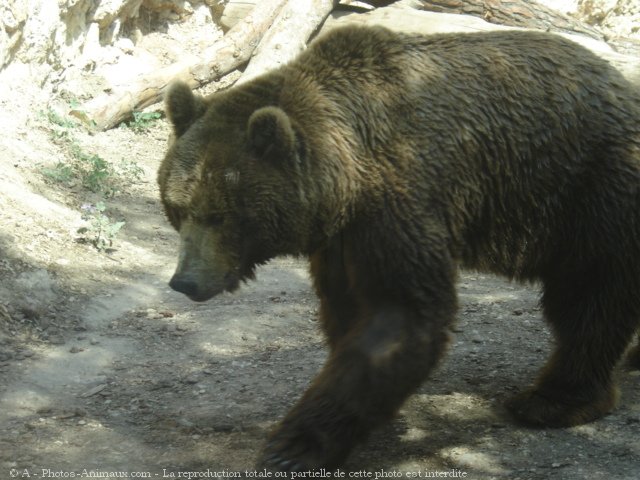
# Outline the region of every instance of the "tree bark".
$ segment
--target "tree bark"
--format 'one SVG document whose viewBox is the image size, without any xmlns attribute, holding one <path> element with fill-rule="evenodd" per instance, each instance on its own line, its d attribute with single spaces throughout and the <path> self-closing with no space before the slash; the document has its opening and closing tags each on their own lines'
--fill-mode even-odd
<svg viewBox="0 0 640 480">
<path fill-rule="evenodd" d="M 338 3 L 338 0 L 289 0 L 288 4 L 283 8 L 269 30 L 262 38 L 258 47 L 238 83 L 243 83 L 269 70 L 285 64 L 294 59 L 306 46 L 308 40 L 324 21 Z"/>
<path fill-rule="evenodd" d="M 173 79 L 181 79 L 194 88 L 209 82 L 237 68 L 248 61 L 253 51 L 280 11 L 288 0 L 261 0 L 247 17 L 233 27 L 223 38 L 203 52 L 196 62 L 180 62 L 142 76 L 134 83 L 95 98 L 88 102 L 80 109 L 72 111 L 71 114 L 81 119 L 98 130 L 104 130 L 114 127 L 129 117 L 133 111 L 142 109 L 161 100 L 164 90 Z"/>
</svg>

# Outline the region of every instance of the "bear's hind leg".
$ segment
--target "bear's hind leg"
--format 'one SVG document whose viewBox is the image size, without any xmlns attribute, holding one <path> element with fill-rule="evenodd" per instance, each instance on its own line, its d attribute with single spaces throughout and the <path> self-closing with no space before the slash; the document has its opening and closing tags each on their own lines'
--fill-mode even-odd
<svg viewBox="0 0 640 480">
<path fill-rule="evenodd" d="M 636 369 L 640 369 L 640 333 L 636 336 L 638 337 L 636 346 L 629 352 L 627 358 L 627 362 L 631 367 Z"/>
<path fill-rule="evenodd" d="M 535 385 L 512 399 L 507 406 L 518 420 L 531 426 L 562 427 L 577 425 L 594 420 L 608 413 L 616 404 L 617 392 L 613 378 L 613 370 L 632 338 L 640 317 L 640 307 L 635 282 L 623 283 L 619 274 L 606 275 L 610 268 L 603 268 L 569 277 L 545 281 L 542 303 L 546 317 L 554 332 L 557 343 L 556 348 Z"/>
</svg>

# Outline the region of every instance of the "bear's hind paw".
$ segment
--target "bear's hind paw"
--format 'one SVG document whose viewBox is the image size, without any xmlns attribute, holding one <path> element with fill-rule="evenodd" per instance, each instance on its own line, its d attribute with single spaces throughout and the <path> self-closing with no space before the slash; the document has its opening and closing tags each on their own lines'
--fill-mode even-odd
<svg viewBox="0 0 640 480">
<path fill-rule="evenodd" d="M 630 367 L 634 369 L 640 369 L 640 339 L 639 342 L 628 354 L 627 358 L 627 362 Z"/>
<path fill-rule="evenodd" d="M 517 421 L 525 425 L 536 427 L 543 427 L 560 428 L 578 425 L 593 421 L 607 414 L 615 405 L 617 396 L 614 388 L 607 390 L 600 391 L 600 395 L 595 395 L 592 399 L 582 402 L 577 402 L 574 396 L 566 393 L 559 395 L 551 395 L 541 389 L 531 388 L 515 396 L 507 402 L 506 407 Z"/>
</svg>

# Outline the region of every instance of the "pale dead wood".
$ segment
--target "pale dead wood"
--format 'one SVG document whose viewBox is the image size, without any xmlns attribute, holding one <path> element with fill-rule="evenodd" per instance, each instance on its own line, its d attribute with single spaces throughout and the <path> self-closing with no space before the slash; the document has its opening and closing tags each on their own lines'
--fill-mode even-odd
<svg viewBox="0 0 640 480">
<path fill-rule="evenodd" d="M 258 47 L 238 83 L 243 83 L 267 71 L 290 62 L 305 48 L 308 40 L 324 21 L 338 3 L 338 0 L 290 0 L 281 11 L 269 30 L 262 38 Z"/>
<path fill-rule="evenodd" d="M 261 0 L 254 8 L 251 13 L 233 27 L 223 38 L 207 49 L 194 61 L 180 62 L 139 77 L 135 82 L 95 98 L 88 102 L 80 109 L 70 112 L 74 115 L 89 123 L 99 130 L 110 129 L 129 117 L 133 111 L 142 109 L 161 100 L 164 90 L 172 80 L 179 79 L 186 82 L 193 88 L 203 85 L 237 68 L 248 61 L 253 51 L 280 11 L 288 0 Z"/>
<path fill-rule="evenodd" d="M 339 18 L 326 21 L 323 28 L 323 32 L 342 25 L 351 24 L 380 25 L 393 30 L 406 33 L 429 34 L 462 32 L 478 32 L 505 29 L 522 29 L 518 27 L 504 26 L 487 22 L 475 16 L 447 13 L 436 13 L 428 11 L 415 10 L 411 5 L 403 2 L 384 8 L 378 8 L 368 13 L 343 15 Z M 623 76 L 635 84 L 640 86 L 640 57 L 617 53 L 606 43 L 584 35 L 564 33 L 557 33 L 582 45 L 601 57 L 607 60 L 621 72 Z"/>
<path fill-rule="evenodd" d="M 513 26 L 565 33 L 580 33 L 603 41 L 604 35 L 593 27 L 569 16 L 538 3 L 534 0 L 362 0 L 366 3 L 375 7 L 400 6 L 410 6 L 417 9 L 439 13 L 461 14 L 475 16 L 491 23 L 509 26 Z M 227 25 L 231 25 L 238 21 L 257 0 L 230 0 L 223 15 L 223 20 Z"/>
<path fill-rule="evenodd" d="M 337 0 L 261 0 L 250 13 L 232 27 L 222 39 L 207 49 L 194 61 L 181 62 L 140 77 L 136 82 L 91 100 L 80 110 L 72 113 L 94 124 L 96 128 L 102 130 L 113 127 L 130 116 L 132 111 L 139 110 L 160 100 L 167 85 L 174 79 L 183 80 L 194 89 L 247 63 L 259 43 L 258 52 L 249 65 L 241 81 L 245 81 L 295 58 L 337 3 Z M 566 35 L 612 62 L 629 79 L 640 84 L 640 58 L 615 53 L 606 43 L 599 40 L 602 36 L 595 29 L 542 6 L 531 0 L 402 0 L 397 2 L 370 0 L 369 4 L 390 6 L 377 8 L 366 14 L 333 14 L 333 18 L 323 24 L 322 31 L 347 22 L 384 25 L 393 30 L 426 34 L 445 32 L 479 31 L 514 27 L 504 27 L 499 24 L 558 32 Z"/>
<path fill-rule="evenodd" d="M 600 40 L 604 40 L 604 35 L 593 27 L 538 3 L 534 0 L 418 0 L 418 9 L 440 13 L 464 14 L 481 18 L 489 23 L 563 33 L 578 33 Z"/>
</svg>

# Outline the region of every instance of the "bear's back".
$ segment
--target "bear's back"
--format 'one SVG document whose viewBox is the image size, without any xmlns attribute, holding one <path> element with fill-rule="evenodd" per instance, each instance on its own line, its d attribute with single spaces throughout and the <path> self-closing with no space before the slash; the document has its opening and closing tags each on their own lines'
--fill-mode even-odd
<svg viewBox="0 0 640 480">
<path fill-rule="evenodd" d="M 445 217 L 455 243 L 475 246 L 460 253 L 468 265 L 499 270 L 511 276 L 527 277 L 526 268 L 538 269 L 538 261 L 550 261 L 554 254 L 550 246 L 556 237 L 574 235 L 577 220 L 589 216 L 622 218 L 637 212 L 640 177 L 640 95 L 613 67 L 582 46 L 553 34 L 514 31 L 424 36 L 400 34 L 378 27 L 348 27 L 331 32 L 317 41 L 293 64 L 286 84 L 300 81 L 304 88 L 283 88 L 284 98 L 291 92 L 303 118 L 310 105 L 324 105 L 322 115 L 313 107 L 312 129 L 325 120 L 321 134 L 332 137 L 325 152 L 337 145 L 348 145 L 338 156 L 344 165 L 356 164 L 373 190 L 387 187 L 410 192 L 430 209 L 413 214 Z M 604 212 L 602 208 L 613 190 L 620 194 L 618 211 Z M 310 89 L 316 101 L 301 102 Z M 478 251 L 492 252 L 481 260 Z M 617 238 L 622 232 L 602 232 Z M 485 263 L 491 256 L 494 267 Z"/>
</svg>

